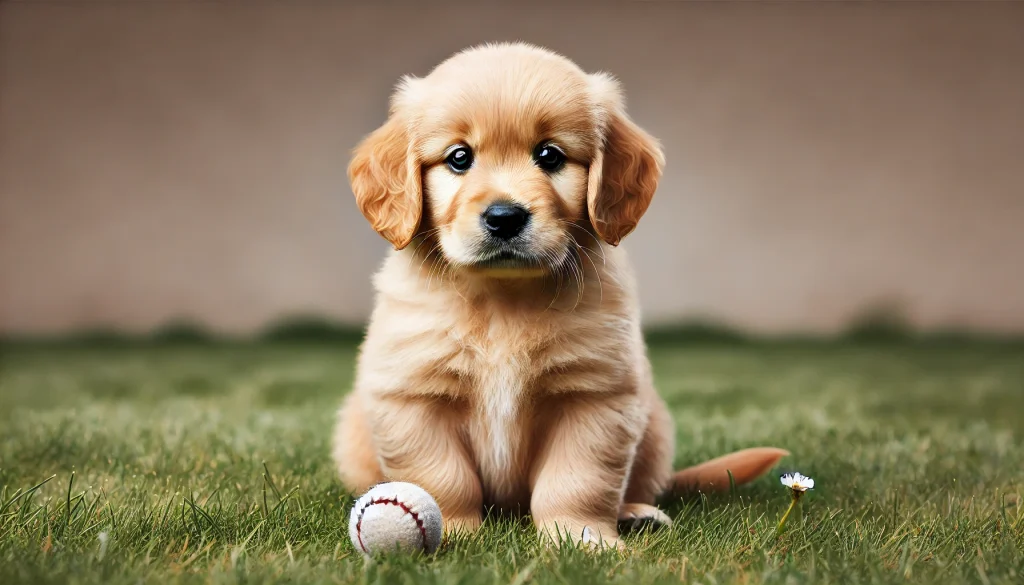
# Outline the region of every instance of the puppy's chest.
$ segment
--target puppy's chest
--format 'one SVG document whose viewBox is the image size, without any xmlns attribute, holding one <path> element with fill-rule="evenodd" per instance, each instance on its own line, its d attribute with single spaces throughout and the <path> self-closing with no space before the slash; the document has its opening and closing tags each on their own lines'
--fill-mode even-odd
<svg viewBox="0 0 1024 585">
<path fill-rule="evenodd" d="M 464 435 L 474 458 L 487 499 L 493 502 L 510 502 L 520 498 L 515 495 L 526 491 L 525 478 L 529 462 L 525 460 L 529 451 L 529 428 L 544 376 L 537 366 L 536 359 L 545 352 L 549 344 L 537 338 L 518 337 L 514 331 L 492 331 L 492 335 L 470 336 L 459 340 L 461 350 L 452 358 L 451 369 L 457 372 L 464 385 L 462 390 L 467 407 L 464 425 Z"/>
<path fill-rule="evenodd" d="M 624 339 L 616 337 L 616 329 L 597 315 L 570 318 L 550 314 L 540 318 L 506 316 L 485 320 L 459 317 L 433 324 L 430 335 L 417 336 L 416 350 L 405 354 L 428 357 L 430 361 L 404 365 L 408 388 L 429 388 L 432 395 L 446 394 L 463 405 L 463 436 L 474 460 L 488 501 L 511 505 L 528 501 L 528 481 L 536 417 L 547 396 L 565 392 L 600 391 L 616 379 L 623 364 Z M 427 377 L 417 376 L 415 372 L 430 373 Z"/>
<path fill-rule="evenodd" d="M 538 326 L 531 329 L 528 324 L 510 324 L 493 322 L 475 329 L 463 330 L 453 327 L 449 332 L 449 338 L 457 349 L 448 356 L 445 368 L 455 373 L 464 384 L 463 396 L 486 410 L 510 411 L 516 409 L 516 403 L 530 395 L 543 392 L 545 378 L 549 373 L 549 363 L 553 360 L 558 361 L 558 354 L 562 353 L 557 344 L 558 335 L 550 327 Z"/>
<path fill-rule="evenodd" d="M 482 414 L 511 413 L 516 410 L 519 402 L 534 386 L 538 373 L 531 366 L 539 348 L 533 344 L 517 343 L 515 339 L 501 339 L 480 335 L 459 336 L 458 332 L 453 331 L 452 336 L 457 349 L 449 358 L 446 368 L 455 373 L 461 382 L 460 394 Z"/>
<path fill-rule="evenodd" d="M 533 423 L 547 396 L 568 390 L 579 390 L 570 386 L 580 378 L 578 368 L 600 368 L 590 361 L 595 357 L 587 348 L 595 344 L 600 346 L 601 336 L 586 336 L 574 327 L 575 323 L 552 316 L 550 320 L 541 323 L 523 320 L 512 323 L 496 320 L 472 330 L 451 329 L 449 336 L 460 350 L 453 353 L 447 366 L 464 383 L 461 392 L 467 405 L 465 433 L 486 490 L 495 501 L 508 501 L 524 490 L 530 464 L 529 455 L 532 451 Z"/>
</svg>

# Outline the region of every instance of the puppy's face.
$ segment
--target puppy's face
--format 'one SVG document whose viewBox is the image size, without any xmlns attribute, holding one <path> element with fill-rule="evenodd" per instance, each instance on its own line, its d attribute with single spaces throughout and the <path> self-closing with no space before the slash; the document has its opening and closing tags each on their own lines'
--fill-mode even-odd
<svg viewBox="0 0 1024 585">
<path fill-rule="evenodd" d="M 445 260 L 457 268 L 496 277 L 540 276 L 565 264 L 579 240 L 572 235 L 584 230 L 615 246 L 635 226 L 651 201 L 664 161 L 657 143 L 626 117 L 616 82 L 604 75 L 587 75 L 567 59 L 534 47 L 518 44 L 485 46 L 460 53 L 440 65 L 424 79 L 405 79 L 394 96 L 389 121 L 359 145 L 349 171 L 359 206 L 374 228 L 401 250 L 417 236 L 430 238 Z"/>
</svg>

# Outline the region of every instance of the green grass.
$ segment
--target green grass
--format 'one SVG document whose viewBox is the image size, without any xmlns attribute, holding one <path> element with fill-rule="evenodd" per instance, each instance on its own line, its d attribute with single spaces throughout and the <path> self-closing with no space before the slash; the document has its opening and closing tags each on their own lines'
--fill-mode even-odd
<svg viewBox="0 0 1024 585">
<path fill-rule="evenodd" d="M 678 421 L 677 463 L 682 466 L 749 445 L 778 445 L 794 452 L 776 471 L 800 470 L 818 481 L 779 539 L 772 533 L 789 500 L 774 473 L 727 496 L 672 503 L 673 529 L 628 536 L 629 554 L 549 550 L 540 545 L 527 524 L 496 520 L 472 538 L 450 542 L 433 558 L 392 558 L 368 565 L 347 541 L 347 512 L 353 498 L 339 488 L 328 452 L 333 412 L 351 382 L 354 352 L 349 344 L 185 344 L 141 347 L 4 346 L 0 365 L 0 583 L 267 583 L 680 583 L 1024 583 L 1024 351 L 1019 344 L 910 344 L 657 344 L 652 348 L 657 380 Z"/>
</svg>

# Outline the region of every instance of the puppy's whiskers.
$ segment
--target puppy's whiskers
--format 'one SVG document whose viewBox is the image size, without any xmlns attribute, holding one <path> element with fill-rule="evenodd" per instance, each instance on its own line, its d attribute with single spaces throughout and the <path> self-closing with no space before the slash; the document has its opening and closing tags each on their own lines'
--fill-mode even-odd
<svg viewBox="0 0 1024 585">
<path fill-rule="evenodd" d="M 577 228 L 582 233 L 588 236 L 595 241 L 596 249 L 588 248 L 585 246 L 580 245 L 580 247 L 591 251 L 601 253 L 602 264 L 607 264 L 604 248 L 602 242 L 587 229 L 574 221 L 560 218 L 558 222 Z M 570 237 L 573 235 L 569 232 Z"/>
<path fill-rule="evenodd" d="M 446 277 L 447 277 L 452 289 L 464 302 L 469 303 L 469 300 L 459 288 L 459 281 L 455 277 L 457 273 L 455 264 L 443 260 L 443 265 L 440 271 L 439 282 L 443 285 Z"/>
<path fill-rule="evenodd" d="M 579 244 L 572 234 L 567 232 L 568 235 L 575 247 L 575 250 L 582 252 L 590 262 L 593 268 L 599 284 L 599 302 L 603 302 L 603 283 L 601 277 L 601 271 L 597 266 L 593 259 L 587 251 L 587 248 Z M 582 258 L 580 258 L 580 259 L 582 263 Z"/>
<path fill-rule="evenodd" d="M 439 267 L 443 268 L 444 262 L 439 253 L 441 249 L 441 244 L 439 240 L 428 252 L 424 260 L 425 261 L 429 259 L 431 263 L 429 268 L 427 282 L 427 290 L 430 291 L 434 273 Z M 422 271 L 422 262 L 420 268 Z"/>
<path fill-rule="evenodd" d="M 443 278 L 447 263 L 446 263 L 437 258 L 432 264 L 428 275 L 427 290 L 430 291 L 431 289 L 435 272 L 437 272 L 440 283 L 443 282 Z"/>
<path fill-rule="evenodd" d="M 567 266 L 572 276 L 577 289 L 577 296 L 576 301 L 569 312 L 574 312 L 582 301 L 584 296 L 585 277 L 581 269 L 580 263 L 578 262 L 579 256 L 573 248 L 569 248 L 570 253 L 566 257 L 567 261 L 563 264 Z"/>
<path fill-rule="evenodd" d="M 414 246 L 411 250 L 411 254 L 409 256 L 409 265 L 411 266 L 415 258 L 420 255 L 423 244 L 427 242 L 431 236 L 439 232 L 440 228 L 438 227 L 426 231 L 419 236 L 418 236 Z M 439 240 L 436 240 L 430 250 L 423 254 L 417 270 L 422 270 L 423 263 L 439 248 Z"/>
<path fill-rule="evenodd" d="M 545 309 L 546 311 L 552 308 L 560 296 L 562 289 L 564 276 L 562 273 L 564 261 L 560 262 L 557 261 L 553 253 L 545 250 L 543 255 L 549 266 L 552 266 L 552 275 L 555 281 L 555 292 L 551 301 Z"/>
<path fill-rule="evenodd" d="M 436 253 L 440 250 L 441 242 L 435 242 L 427 252 L 423 254 L 423 257 L 417 269 L 418 272 L 422 272 L 423 268 L 423 264 L 429 260 L 433 263 L 437 261 Z"/>
</svg>

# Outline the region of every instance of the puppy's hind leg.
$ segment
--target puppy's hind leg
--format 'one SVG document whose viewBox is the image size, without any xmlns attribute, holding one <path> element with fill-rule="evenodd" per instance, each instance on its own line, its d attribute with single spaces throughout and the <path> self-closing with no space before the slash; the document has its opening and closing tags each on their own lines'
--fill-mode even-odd
<svg viewBox="0 0 1024 585">
<path fill-rule="evenodd" d="M 357 495 L 366 491 L 375 484 L 385 481 L 379 462 L 368 423 L 368 419 L 359 396 L 353 393 L 346 398 L 338 414 L 333 440 L 332 453 L 342 481 L 346 489 Z"/>
<path fill-rule="evenodd" d="M 624 496 L 624 502 L 620 507 L 618 515 L 618 527 L 621 533 L 648 528 L 658 528 L 672 525 L 672 519 L 654 505 L 656 500 L 664 491 L 671 479 L 674 448 L 674 424 L 665 404 L 652 390 L 646 395 L 650 405 L 650 412 L 645 430 L 633 461 L 628 484 Z"/>
<path fill-rule="evenodd" d="M 645 529 L 656 529 L 672 526 L 672 519 L 664 512 L 652 505 L 637 503 L 627 503 L 620 506 L 618 517 L 618 528 L 621 533 L 633 532 Z"/>
</svg>

